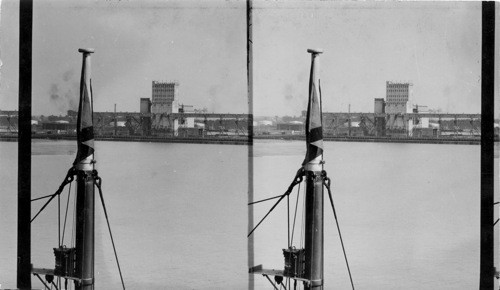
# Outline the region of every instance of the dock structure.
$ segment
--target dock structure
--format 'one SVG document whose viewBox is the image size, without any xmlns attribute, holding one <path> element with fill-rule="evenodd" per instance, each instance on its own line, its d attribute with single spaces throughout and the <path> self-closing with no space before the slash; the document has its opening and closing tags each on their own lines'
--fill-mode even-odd
<svg viewBox="0 0 500 290">
<path fill-rule="evenodd" d="M 168 132 L 175 136 L 182 135 L 180 131 L 195 127 L 195 122 L 201 124 L 204 130 L 208 130 L 210 126 L 212 131 L 222 131 L 230 127 L 234 128 L 238 135 L 248 135 L 247 131 L 250 118 L 250 114 L 216 113 L 151 113 L 129 112 L 95 112 L 94 115 L 96 134 L 102 135 L 105 127 L 112 123 L 117 124 L 115 120 L 125 120 L 125 125 L 131 135 L 138 134 L 145 136 L 156 135 Z"/>
<path fill-rule="evenodd" d="M 163 113 L 164 114 L 156 113 L 151 113 L 129 112 L 116 112 L 117 116 L 133 117 L 137 118 L 144 117 L 154 117 L 162 115 L 165 117 L 176 118 L 180 118 L 191 117 L 198 118 L 219 119 L 221 118 L 226 119 L 247 119 L 249 116 L 249 114 L 243 114 L 221 113 L 173 113 L 169 114 Z M 114 117 L 115 112 L 94 112 L 94 118 L 99 117 L 103 117 L 110 118 Z"/>
<path fill-rule="evenodd" d="M 420 135 L 414 137 L 439 137 L 440 132 L 448 131 L 453 135 L 461 135 L 465 127 L 469 128 L 467 134 L 480 136 L 481 118 L 481 114 L 459 113 L 424 113 L 420 112 L 416 113 L 376 113 L 354 112 L 349 113 L 343 112 L 330 112 L 328 113 L 323 113 L 325 135 L 330 136 L 337 136 L 341 135 L 352 136 L 368 136 L 381 137 L 392 134 L 402 135 L 411 137 L 415 135 Z M 419 130 L 419 133 L 414 132 Z"/>
<path fill-rule="evenodd" d="M 335 138 L 339 137 L 354 138 L 364 137 L 369 138 L 431 138 L 435 139 L 460 138 L 479 138 L 481 134 L 481 114 L 463 113 L 435 113 L 423 112 L 401 113 L 373 112 L 322 112 L 324 134 L 325 138 Z M 266 120 L 258 122 L 255 126 L 255 138 L 295 138 L 303 137 L 305 128 L 304 124 L 305 116 L 299 117 L 287 117 L 288 121 L 272 121 Z M 497 136 L 499 131 L 497 126 L 495 133 Z"/>
<path fill-rule="evenodd" d="M 196 139 L 217 138 L 225 140 L 229 138 L 266 139 L 299 139 L 304 137 L 304 119 L 299 117 L 290 123 L 269 122 L 264 125 L 261 121 L 255 123 L 252 114 L 215 113 L 193 112 L 168 113 L 120 112 L 94 112 L 93 116 L 95 136 L 100 140 L 107 139 L 113 140 L 132 139 L 136 140 L 154 138 L 187 138 Z M 352 141 L 362 138 L 364 143 L 369 139 L 376 139 L 375 142 L 383 142 L 388 138 L 398 138 L 398 142 L 402 142 L 401 137 L 411 143 L 418 139 L 432 142 L 441 140 L 445 143 L 453 139 L 473 139 L 479 142 L 482 121 L 481 114 L 461 113 L 430 113 L 426 112 L 410 113 L 350 112 L 326 112 L 322 114 L 323 120 L 324 136 L 327 140 L 334 141 L 340 139 L 348 138 Z M 32 122 L 33 138 L 65 139 L 73 137 L 75 132 L 76 120 L 74 116 L 69 115 L 61 120 L 53 121 Z M 18 132 L 18 111 L 0 111 L 0 139 L 7 140 L 13 134 Z M 497 139 L 500 129 L 496 127 L 494 133 Z"/>
<path fill-rule="evenodd" d="M 424 118 L 447 119 L 481 119 L 481 114 L 457 113 L 400 113 L 396 114 L 382 113 L 376 113 L 354 112 L 326 112 L 322 114 L 324 118 L 333 118 L 337 117 L 340 118 L 357 117 L 368 117 L 372 118 L 377 117 L 382 117 L 387 118 L 391 116 L 396 116 L 394 115 L 402 116 L 408 119 L 411 118 Z"/>
</svg>

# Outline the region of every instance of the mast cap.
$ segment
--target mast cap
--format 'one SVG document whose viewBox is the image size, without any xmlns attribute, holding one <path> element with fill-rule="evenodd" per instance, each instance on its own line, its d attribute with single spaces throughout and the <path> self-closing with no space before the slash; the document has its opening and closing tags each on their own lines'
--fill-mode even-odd
<svg viewBox="0 0 500 290">
<path fill-rule="evenodd" d="M 77 50 L 80 52 L 83 53 L 94 53 L 94 49 L 92 48 L 81 48 Z"/>
<path fill-rule="evenodd" d="M 319 54 L 323 53 L 323 49 L 307 49 L 307 51 L 308 53 Z"/>
</svg>

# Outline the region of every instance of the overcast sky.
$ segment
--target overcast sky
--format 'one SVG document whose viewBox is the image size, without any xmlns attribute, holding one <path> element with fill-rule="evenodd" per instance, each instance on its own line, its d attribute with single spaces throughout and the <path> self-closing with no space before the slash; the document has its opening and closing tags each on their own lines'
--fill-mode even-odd
<svg viewBox="0 0 500 290">
<path fill-rule="evenodd" d="M 310 58 L 306 48 L 323 48 L 320 71 L 324 111 L 346 111 L 350 103 L 352 111 L 373 112 L 373 99 L 385 97 L 385 81 L 409 81 L 413 84 L 414 102 L 451 113 L 480 113 L 481 45 L 481 2 L 350 2 L 316 1 L 299 2 L 269 1 L 253 1 L 254 88 L 253 111 L 255 115 L 298 115 L 306 108 Z M 33 56 L 33 114 L 65 114 L 67 109 L 76 108 L 82 56 L 76 50 L 81 47 L 93 47 L 96 51 L 92 58 L 92 72 L 96 111 L 112 111 L 115 102 L 119 111 L 138 111 L 140 97 L 151 97 L 151 80 L 177 80 L 180 84 L 179 102 L 217 112 L 248 113 L 246 79 L 246 14 L 244 1 L 186 1 L 92 0 L 77 1 L 45 0 L 34 3 Z M 2 66 L 0 84 L 0 109 L 17 109 L 18 43 L 18 3 L 13 0 L 1 0 L 0 38 Z"/>
<path fill-rule="evenodd" d="M 413 83 L 414 99 L 419 104 L 456 113 L 480 113 L 481 41 L 481 3 L 463 2 L 379 2 L 375 3 L 359 2 L 289 2 L 261 1 L 255 3 L 254 50 L 255 85 L 254 110 L 255 115 L 273 115 L 278 107 L 281 114 L 297 115 L 306 108 L 310 55 L 306 52 L 307 48 L 323 48 L 325 53 L 320 56 L 321 66 L 320 70 L 324 111 L 347 111 L 350 103 L 352 111 L 373 112 L 375 98 L 384 98 L 386 81 L 409 81 Z"/>
<path fill-rule="evenodd" d="M 66 114 L 66 109 L 75 109 L 77 104 L 82 55 L 77 50 L 82 47 L 91 47 L 95 49 L 92 59 L 92 74 L 95 111 L 112 111 L 116 102 L 118 111 L 139 111 L 139 98 L 151 96 L 151 81 L 156 80 L 175 80 L 179 82 L 179 102 L 216 112 L 247 113 L 246 60 L 246 21 L 245 2 L 227 1 L 130 1 L 122 0 L 96 1 L 90 0 L 78 1 L 46 0 L 34 2 L 33 57 L 33 114 Z M 17 109 L 18 71 L 18 33 L 19 10 L 18 1 L 3 0 L 1 7 L 1 57 L 3 65 L 0 86 L 0 109 Z"/>
</svg>

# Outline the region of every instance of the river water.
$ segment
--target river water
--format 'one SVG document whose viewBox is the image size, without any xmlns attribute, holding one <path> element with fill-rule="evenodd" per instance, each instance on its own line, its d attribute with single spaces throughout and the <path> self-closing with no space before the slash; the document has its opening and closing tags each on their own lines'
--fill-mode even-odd
<svg viewBox="0 0 500 290">
<path fill-rule="evenodd" d="M 103 192 L 125 282 L 128 289 L 245 289 L 248 285 L 246 240 L 247 213 L 247 174 L 248 150 L 247 146 L 225 145 L 107 142 L 97 141 L 96 146 L 97 169 L 103 181 Z M 0 181 L 2 185 L 0 208 L 0 261 L 0 282 L 2 289 L 16 287 L 16 234 L 17 142 L 0 142 Z M 74 141 L 33 141 L 32 173 L 32 198 L 53 193 L 62 181 L 75 157 L 76 146 Z M 96 199 L 96 242 L 95 265 L 96 289 L 122 289 L 103 212 L 100 202 Z M 32 223 L 32 262 L 35 268 L 54 268 L 53 248 L 57 246 L 58 237 L 57 220 L 57 199 Z M 33 215 L 41 207 L 44 201 L 32 202 Z M 71 227 L 66 231 L 65 244 L 71 245 Z M 66 209 L 67 188 L 61 198 L 61 208 Z M 43 288 L 37 279 L 33 277 L 33 287 Z M 71 210 L 67 222 L 71 224 L 72 214 Z"/>
<path fill-rule="evenodd" d="M 325 142 L 325 169 L 332 180 L 332 188 L 336 210 L 354 282 L 357 289 L 478 289 L 479 281 L 480 187 L 480 145 L 450 145 Z M 282 194 L 291 182 L 305 155 L 305 142 L 275 141 L 258 141 L 254 146 L 254 201 Z M 254 265 L 262 264 L 267 269 L 283 269 L 283 258 L 282 249 L 287 247 L 287 204 L 284 200 L 255 232 Z M 325 263 L 325 289 L 351 289 L 333 214 L 328 198 L 325 195 Z M 299 207 L 293 245 L 300 249 L 302 208 L 304 189 L 303 185 L 300 189 Z M 254 206 L 254 220 L 256 224 L 275 202 L 269 201 Z M 298 188 L 290 196 L 290 223 L 292 224 Z M 256 290 L 271 286 L 263 276 L 255 276 Z M 498 147 L 494 165 L 496 170 L 495 185 L 498 189 Z"/>
<path fill-rule="evenodd" d="M 447 145 L 325 142 L 325 168 L 331 178 L 335 204 L 356 289 L 477 289 L 479 278 L 479 229 L 480 145 Z M 247 222 L 248 150 L 247 146 L 110 142 L 96 142 L 97 169 L 103 180 L 104 195 L 126 285 L 130 289 L 248 289 Z M 305 147 L 302 141 L 256 141 L 253 148 L 253 181 L 255 200 L 283 194 L 304 158 Z M 0 282 L 2 289 L 15 287 L 16 267 L 16 209 L 17 143 L 0 142 L 0 182 L 2 186 L 0 208 Z M 73 161 L 76 149 L 73 141 L 37 141 L 33 141 L 32 196 L 36 197 L 54 193 Z M 282 249 L 287 247 L 287 207 L 285 199 L 254 234 L 254 264 L 263 264 L 265 268 L 283 269 Z M 331 208 L 325 197 L 325 289 L 349 289 L 350 285 Z M 57 199 L 32 224 L 32 261 L 35 267 L 53 268 L 54 263 L 52 248 L 57 246 Z M 96 289 L 121 289 L 120 282 L 102 208 L 96 199 Z M 302 184 L 293 245 L 300 247 L 303 188 Z M 255 223 L 265 214 L 273 201 L 254 205 Z M 272 289 L 263 276 L 254 276 L 255 289 Z M 297 195 L 295 189 L 290 199 L 291 219 Z M 71 245 L 71 226 L 65 238 L 65 245 Z M 61 208 L 65 209 L 67 194 L 66 189 L 61 199 Z M 33 214 L 39 209 L 43 201 L 32 203 Z M 43 288 L 34 277 L 33 287 Z M 68 225 L 73 217 L 70 209 Z"/>
</svg>

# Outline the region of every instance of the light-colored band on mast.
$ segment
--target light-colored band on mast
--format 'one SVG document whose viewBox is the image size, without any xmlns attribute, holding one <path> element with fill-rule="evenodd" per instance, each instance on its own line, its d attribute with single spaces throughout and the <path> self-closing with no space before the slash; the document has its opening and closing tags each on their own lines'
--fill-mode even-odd
<svg viewBox="0 0 500 290">
<path fill-rule="evenodd" d="M 304 165 L 304 169 L 307 171 L 323 171 L 323 155 L 319 155 L 314 159 Z"/>
</svg>

